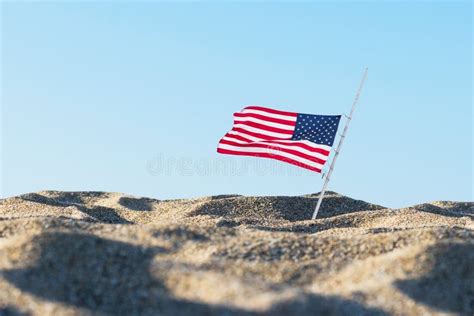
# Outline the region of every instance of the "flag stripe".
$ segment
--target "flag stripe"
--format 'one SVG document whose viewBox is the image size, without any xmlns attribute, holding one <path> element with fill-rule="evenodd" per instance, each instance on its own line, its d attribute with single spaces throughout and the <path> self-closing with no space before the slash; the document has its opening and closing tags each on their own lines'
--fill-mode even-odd
<svg viewBox="0 0 474 316">
<path fill-rule="evenodd" d="M 258 138 L 258 140 L 273 140 L 277 139 L 285 140 L 289 139 L 289 137 L 285 137 L 285 138 L 267 135 L 271 132 L 269 132 L 265 133 L 265 134 L 257 132 L 259 131 L 255 129 L 254 131 L 250 130 L 251 129 L 250 127 L 244 128 L 234 126 L 232 130 L 238 132 L 252 136 L 256 138 Z"/>
<path fill-rule="evenodd" d="M 252 117 L 242 117 L 234 116 L 234 122 L 238 122 L 241 123 L 245 122 L 258 124 L 267 126 L 280 129 L 281 130 L 287 132 L 293 133 L 294 129 L 295 129 L 295 125 L 282 124 L 269 121 L 265 119 L 260 119 Z"/>
<path fill-rule="evenodd" d="M 314 144 L 310 142 L 303 141 L 281 140 L 267 140 L 267 141 L 256 138 L 236 132 L 231 131 L 224 136 L 225 137 L 231 138 L 248 143 L 253 142 L 262 142 L 278 144 L 282 144 L 288 146 L 300 147 L 301 148 L 314 153 L 318 153 L 329 157 L 330 151 L 330 147 L 328 146 L 318 144 Z"/>
<path fill-rule="evenodd" d="M 238 136 L 238 139 L 248 139 L 250 143 L 251 142 L 255 142 L 262 141 L 262 139 L 254 137 L 253 136 L 242 133 L 236 131 L 230 130 L 226 135 L 226 136 L 231 137 L 237 138 Z"/>
<path fill-rule="evenodd" d="M 296 124 L 296 119 L 295 121 L 280 119 L 275 118 L 262 115 L 253 113 L 243 113 L 237 112 L 239 113 L 234 113 L 234 117 L 245 118 L 254 118 L 267 121 L 267 122 L 271 122 L 290 126 L 294 127 Z"/>
<path fill-rule="evenodd" d="M 268 148 L 254 147 L 249 147 L 247 148 L 230 145 L 224 144 L 219 143 L 218 148 L 237 151 L 242 152 L 249 152 L 261 154 L 265 154 L 279 156 L 283 157 L 306 164 L 313 167 L 321 169 L 323 164 L 309 160 L 298 155 L 296 155 L 275 149 Z"/>
<path fill-rule="evenodd" d="M 276 155 L 260 153 L 246 152 L 231 150 L 221 148 L 217 148 L 217 152 L 223 154 L 239 155 L 246 156 L 250 156 L 268 158 L 279 160 L 288 163 L 304 168 L 320 173 L 321 172 L 321 168 L 317 168 L 288 158 Z"/>
<path fill-rule="evenodd" d="M 282 115 L 296 118 L 298 114 L 293 112 L 282 111 L 259 106 L 248 106 L 243 109 L 245 110 L 257 110 L 266 112 L 272 114 Z"/>
<path fill-rule="evenodd" d="M 257 154 L 264 157 L 280 157 L 298 162 L 299 163 L 307 165 L 314 168 L 321 169 L 323 165 L 313 161 L 288 153 L 276 150 L 272 151 L 271 149 L 258 147 L 252 148 L 245 148 L 239 147 L 223 144 L 219 144 L 218 148 L 226 150 L 230 150 L 243 153 L 252 153 Z"/>
<path fill-rule="evenodd" d="M 277 152 L 283 152 L 291 154 L 323 165 L 325 163 L 327 156 L 317 157 L 312 153 L 305 153 L 303 149 L 298 150 L 294 148 L 289 148 L 285 145 L 264 143 L 246 143 L 246 144 L 228 140 L 222 139 L 219 144 L 223 144 L 230 145 L 235 147 L 250 148 L 265 148 L 269 150 L 267 151 L 272 153 Z"/>
<path fill-rule="evenodd" d="M 283 120 L 296 122 L 297 118 L 296 116 L 292 116 L 277 114 L 266 112 L 261 110 L 249 109 L 245 109 L 241 111 L 243 112 L 241 113 L 249 113 L 261 115 L 271 118 Z"/>
<path fill-rule="evenodd" d="M 276 133 L 289 135 L 293 135 L 293 130 L 287 130 L 267 125 L 257 123 L 248 121 L 240 121 L 236 120 L 235 122 L 234 120 L 234 126 L 241 125 L 260 129 L 261 130 Z"/>
<path fill-rule="evenodd" d="M 262 144 L 266 146 L 278 147 L 283 149 L 287 149 L 300 152 L 307 155 L 316 157 L 324 161 L 326 160 L 329 154 L 330 153 L 320 153 L 315 151 L 311 151 L 299 146 L 295 146 L 295 144 L 290 144 L 278 143 L 269 141 L 253 142 L 244 141 L 240 139 L 235 139 L 237 138 L 233 137 L 224 136 L 220 142 L 224 141 L 231 142 L 237 144 L 247 144 L 245 145 L 254 144 Z"/>
<path fill-rule="evenodd" d="M 282 140 L 274 140 L 273 143 L 281 143 L 289 145 L 293 145 L 301 147 L 314 152 L 316 153 L 320 153 L 324 155 L 329 156 L 331 148 L 331 147 L 319 144 L 315 144 L 307 141 L 302 141 Z"/>
<path fill-rule="evenodd" d="M 249 137 L 243 137 L 241 133 L 235 132 L 229 131 L 231 132 L 226 133 L 226 135 L 222 138 L 230 138 L 230 139 L 242 141 L 248 143 L 252 142 L 254 140 L 249 139 Z"/>
</svg>

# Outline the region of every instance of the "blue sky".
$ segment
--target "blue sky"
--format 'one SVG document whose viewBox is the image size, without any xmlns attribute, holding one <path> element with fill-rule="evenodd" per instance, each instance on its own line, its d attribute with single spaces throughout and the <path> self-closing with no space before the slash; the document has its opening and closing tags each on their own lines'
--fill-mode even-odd
<svg viewBox="0 0 474 316">
<path fill-rule="evenodd" d="M 433 200 L 473 200 L 472 178 L 472 3 L 447 2 L 226 3 L 98 3 L 89 2 L 25 3 L 3 2 L 1 18 L 2 197 L 40 190 L 103 190 L 166 199 L 233 193 L 251 195 L 300 195 L 319 191 L 323 183 L 320 175 L 272 160 L 218 155 L 216 151 L 217 142 L 232 125 L 232 113 L 249 104 L 263 105 L 289 111 L 318 114 L 348 113 L 364 68 L 369 66 L 369 76 L 328 189 L 393 208 Z"/>
</svg>

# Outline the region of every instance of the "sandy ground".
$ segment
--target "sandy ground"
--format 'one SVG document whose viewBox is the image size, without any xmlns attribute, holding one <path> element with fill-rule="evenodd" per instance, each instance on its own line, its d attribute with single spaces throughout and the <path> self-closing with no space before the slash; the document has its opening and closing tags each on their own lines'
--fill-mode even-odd
<svg viewBox="0 0 474 316">
<path fill-rule="evenodd" d="M 0 200 L 0 315 L 307 315 L 474 315 L 474 202 L 432 202 L 402 209 L 389 209 L 329 192 L 317 221 L 309 220 L 318 196 L 273 197 L 216 196 L 196 199 L 167 201 L 135 197 L 117 193 L 44 191 Z"/>
</svg>

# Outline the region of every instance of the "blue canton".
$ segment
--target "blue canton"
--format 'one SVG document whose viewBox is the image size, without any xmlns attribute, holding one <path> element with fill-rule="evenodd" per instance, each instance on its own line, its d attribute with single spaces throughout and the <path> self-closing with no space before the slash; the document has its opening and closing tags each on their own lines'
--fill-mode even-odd
<svg viewBox="0 0 474 316">
<path fill-rule="evenodd" d="M 294 133 L 293 134 L 292 140 L 306 140 L 310 141 L 314 143 L 332 146 L 335 138 L 341 116 L 339 115 L 330 116 L 326 115 L 318 115 L 298 114 Z"/>
</svg>

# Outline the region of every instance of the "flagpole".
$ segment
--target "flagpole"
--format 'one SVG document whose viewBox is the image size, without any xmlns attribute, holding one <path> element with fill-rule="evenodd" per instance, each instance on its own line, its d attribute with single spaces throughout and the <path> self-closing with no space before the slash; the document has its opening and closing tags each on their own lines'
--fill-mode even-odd
<svg viewBox="0 0 474 316">
<path fill-rule="evenodd" d="M 354 99 L 350 113 L 347 118 L 345 126 L 337 147 L 335 153 L 334 157 L 332 161 L 328 172 L 321 192 L 314 212 L 312 218 L 312 220 L 316 219 L 319 210 L 328 184 L 336 161 L 343 143 L 348 127 L 353 115 L 354 110 L 359 98 L 361 91 L 366 79 L 368 71 L 368 68 L 366 68 L 361 81 L 356 95 Z"/>
</svg>

